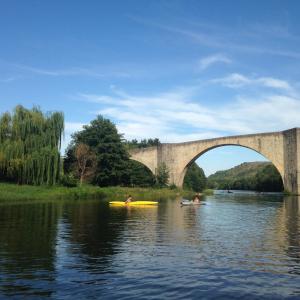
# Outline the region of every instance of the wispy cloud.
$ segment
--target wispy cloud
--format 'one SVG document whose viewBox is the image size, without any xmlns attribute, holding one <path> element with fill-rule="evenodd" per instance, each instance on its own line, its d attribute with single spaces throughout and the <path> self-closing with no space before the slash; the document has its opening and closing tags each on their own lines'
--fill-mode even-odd
<svg viewBox="0 0 300 300">
<path fill-rule="evenodd" d="M 201 71 L 202 71 L 215 64 L 220 63 L 230 64 L 231 62 L 231 61 L 228 57 L 223 54 L 216 54 L 212 55 L 202 58 L 198 61 L 198 66 Z"/>
<path fill-rule="evenodd" d="M 263 37 L 267 36 L 273 38 L 288 40 L 293 41 L 300 41 L 300 37 L 292 33 L 291 29 L 286 25 L 275 24 L 265 23 L 255 23 L 247 26 L 247 32 L 258 37 Z"/>
<path fill-rule="evenodd" d="M 149 96 L 138 96 L 114 89 L 111 96 L 101 95 L 84 95 L 81 101 L 90 101 L 99 103 L 100 108 L 93 113 L 103 115 L 113 120 L 128 139 L 135 138 L 157 137 L 166 142 L 173 142 L 186 141 L 190 139 L 197 139 L 210 138 L 227 134 L 244 134 L 267 131 L 282 130 L 300 125 L 298 113 L 300 109 L 300 96 L 291 96 L 288 92 L 277 94 L 278 89 L 285 91 L 290 88 L 290 83 L 281 80 L 261 77 L 254 79 L 242 75 L 231 78 L 235 84 L 260 84 L 264 90 L 259 97 L 252 98 L 247 91 L 237 97 L 232 101 L 216 107 L 212 108 L 207 101 L 200 99 L 194 100 L 197 96 L 197 88 L 187 86 Z M 229 86 L 233 83 L 228 81 Z"/>
<path fill-rule="evenodd" d="M 99 103 L 104 104 L 102 103 L 110 104 L 110 103 L 115 101 L 117 99 L 114 97 L 109 96 L 105 95 L 88 94 L 82 93 L 81 93 L 77 96 L 81 99 L 84 99 L 89 102 L 94 103 Z"/>
<path fill-rule="evenodd" d="M 75 67 L 67 69 L 59 69 L 53 70 L 55 69 L 50 69 L 38 68 L 24 65 L 16 64 L 15 63 L 15 67 L 16 67 L 23 70 L 42 75 L 51 76 L 67 76 L 86 75 L 91 76 L 102 77 L 103 75 L 99 73 L 96 73 L 88 69 L 80 68 L 75 68 Z"/>
<path fill-rule="evenodd" d="M 216 83 L 218 83 L 231 88 L 238 88 L 243 87 L 249 85 L 255 85 L 276 89 L 288 91 L 292 91 L 292 88 L 289 82 L 280 79 L 269 77 L 248 77 L 244 75 L 237 73 L 233 73 L 229 75 L 221 78 L 217 78 L 210 81 Z"/>
<path fill-rule="evenodd" d="M 214 83 L 218 83 L 228 87 L 234 88 L 243 86 L 251 83 L 251 80 L 246 77 L 243 75 L 237 73 L 233 73 L 225 77 L 213 79 L 212 82 Z"/>
<path fill-rule="evenodd" d="M 288 82 L 283 80 L 278 79 L 269 77 L 260 77 L 262 78 L 258 78 L 257 81 L 258 82 L 267 87 L 275 88 L 280 89 L 287 90 L 291 90 L 292 88 Z"/>
<path fill-rule="evenodd" d="M 9 83 L 14 81 L 17 80 L 18 77 L 16 76 L 13 76 L 5 78 L 0 78 L 0 82 L 5 83 Z"/>
<path fill-rule="evenodd" d="M 300 59 L 300 51 L 294 51 L 287 47 L 281 46 L 285 44 L 268 46 L 260 41 L 267 39 L 272 42 L 274 41 L 274 35 L 276 34 L 275 27 L 269 25 L 264 28 L 262 24 L 251 31 L 251 26 L 245 25 L 241 28 L 232 28 L 214 25 L 208 23 L 206 24 L 198 24 L 192 23 L 192 29 L 191 26 L 191 22 L 183 22 L 178 26 L 166 25 L 162 23 L 147 20 L 136 17 L 128 16 L 134 21 L 149 26 L 155 27 L 170 33 L 182 36 L 195 43 L 211 48 L 258 54 L 266 54 L 286 57 Z M 291 39 L 289 41 L 299 41 L 299 38 L 291 35 L 285 30 L 277 32 L 277 38 Z M 282 27 L 277 25 L 277 29 Z M 249 37 L 246 40 L 245 37 Z"/>
<path fill-rule="evenodd" d="M 130 77 L 130 74 L 125 72 L 117 71 L 98 72 L 97 70 L 90 68 L 74 67 L 63 69 L 53 69 L 39 68 L 25 65 L 17 64 L 13 64 L 16 68 L 33 73 L 46 76 L 58 77 L 61 76 L 82 76 L 100 78 L 107 77 L 111 77 L 126 78 Z"/>
</svg>

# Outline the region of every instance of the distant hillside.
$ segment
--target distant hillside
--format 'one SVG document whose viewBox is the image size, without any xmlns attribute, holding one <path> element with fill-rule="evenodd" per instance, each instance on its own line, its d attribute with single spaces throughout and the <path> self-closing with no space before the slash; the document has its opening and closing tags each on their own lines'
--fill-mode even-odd
<svg viewBox="0 0 300 300">
<path fill-rule="evenodd" d="M 268 162 L 247 162 L 230 169 L 216 172 L 208 177 L 208 186 L 213 188 L 220 189 L 235 189 L 246 190 L 269 191 L 274 191 L 274 192 L 283 190 L 283 186 L 281 177 L 277 170 L 272 163 Z"/>
</svg>

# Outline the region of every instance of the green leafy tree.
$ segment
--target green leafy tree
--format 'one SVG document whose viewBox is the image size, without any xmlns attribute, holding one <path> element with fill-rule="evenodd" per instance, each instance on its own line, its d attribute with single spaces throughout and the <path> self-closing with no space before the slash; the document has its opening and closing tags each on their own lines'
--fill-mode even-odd
<svg viewBox="0 0 300 300">
<path fill-rule="evenodd" d="M 76 146 L 74 143 L 74 141 L 71 141 L 71 142 L 66 149 L 65 154 L 65 155 L 63 158 L 63 170 L 65 174 L 69 174 L 74 173 L 75 175 L 76 169 L 76 161 L 75 150 Z"/>
<path fill-rule="evenodd" d="M 189 189 L 197 192 L 201 191 L 206 188 L 207 180 L 207 179 L 202 168 L 199 167 L 196 163 L 192 163 L 190 167 L 188 169 L 184 179 L 184 183 L 183 185 L 185 189 Z"/>
<path fill-rule="evenodd" d="M 139 142 L 138 140 L 134 139 L 130 141 L 127 141 L 125 142 L 127 149 L 142 148 L 150 147 L 153 146 L 157 146 L 161 144 L 158 138 L 151 139 L 151 138 L 149 139 L 143 139 Z"/>
<path fill-rule="evenodd" d="M 139 142 L 136 140 L 128 141 L 124 141 L 120 135 L 113 140 L 113 145 L 120 145 L 112 148 L 109 146 L 111 155 L 113 154 L 118 158 L 120 155 L 119 151 L 121 148 L 121 157 L 123 158 L 120 164 L 122 168 L 116 168 L 114 178 L 118 176 L 117 185 L 138 186 L 147 187 L 155 185 L 157 179 L 147 167 L 140 163 L 129 159 L 129 155 L 127 151 L 134 148 L 142 148 L 159 144 L 160 143 L 158 139 L 146 139 Z M 91 138 L 91 133 L 87 134 L 85 129 L 84 128 L 85 133 L 80 132 L 74 135 L 72 141 L 66 150 L 66 154 L 64 160 L 64 172 L 67 174 L 73 173 L 75 177 L 79 178 L 77 170 L 77 160 L 75 156 L 75 149 L 77 144 L 83 141 L 87 144 L 87 140 Z M 105 143 L 107 143 L 107 139 L 110 139 L 109 136 L 114 136 L 117 132 L 115 127 L 109 120 L 101 119 L 102 128 L 101 133 L 101 140 L 103 141 L 105 135 Z M 111 161 L 107 160 L 110 157 L 102 155 L 101 161 L 103 166 L 111 165 Z M 115 178 L 112 181 L 108 178 L 107 183 L 100 183 L 100 185 L 114 185 L 116 182 Z M 95 174 L 103 175 L 100 171 L 100 166 L 98 163 L 98 170 L 96 167 Z M 98 161 L 100 153 L 93 150 L 97 161 Z M 99 181 L 92 178 L 91 182 L 97 184 Z M 94 148 L 95 148 L 95 138 L 93 138 Z M 110 172 L 107 172 L 107 179 L 110 175 Z M 101 142 L 99 137 L 98 143 Z M 90 148 L 93 144 L 89 144 Z M 125 148 L 125 154 L 123 153 Z M 88 129 L 90 132 L 91 128 Z M 121 142 L 122 145 L 118 144 Z"/>
<path fill-rule="evenodd" d="M 283 184 L 282 179 L 279 173 L 276 168 L 272 165 L 266 165 L 261 171 L 257 173 L 256 178 L 256 189 L 257 191 L 270 192 L 278 192 L 283 191 Z"/>
<path fill-rule="evenodd" d="M 169 177 L 169 171 L 165 163 L 161 163 L 158 167 L 157 169 L 156 176 L 156 183 L 159 187 L 163 187 L 168 185 Z"/>
<path fill-rule="evenodd" d="M 152 173 L 147 167 L 142 164 L 138 162 L 133 160 L 129 160 L 128 163 L 127 169 L 129 178 L 130 178 L 130 185 L 132 186 L 136 186 L 149 187 L 155 185 L 155 177 Z"/>
<path fill-rule="evenodd" d="M 115 125 L 111 121 L 100 116 L 99 116 L 89 124 L 84 126 L 82 131 L 75 133 L 72 137 L 72 142 L 66 154 L 66 155 L 67 169 L 72 170 L 72 162 L 74 162 L 74 158 L 75 152 L 74 147 L 81 143 L 88 145 L 91 150 L 95 155 L 95 174 L 91 180 L 91 182 L 100 186 L 129 185 L 130 183 L 130 179 L 127 168 L 129 156 L 122 141 L 123 137 L 118 132 Z"/>
<path fill-rule="evenodd" d="M 44 184 L 51 185 L 56 183 L 59 178 L 61 167 L 60 151 L 61 144 L 61 140 L 64 129 L 64 118 L 62 112 L 55 112 L 44 115 L 40 109 L 35 107 L 30 110 L 19 105 L 14 110 L 12 114 L 6 112 L 0 116 L 0 175 L 4 180 L 9 181 L 16 182 L 20 184 L 33 184 L 37 185 Z"/>
</svg>

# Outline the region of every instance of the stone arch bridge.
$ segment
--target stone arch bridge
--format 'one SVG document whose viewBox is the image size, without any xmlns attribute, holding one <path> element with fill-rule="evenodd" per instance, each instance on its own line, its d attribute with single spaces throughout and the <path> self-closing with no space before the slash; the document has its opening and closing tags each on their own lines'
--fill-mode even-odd
<svg viewBox="0 0 300 300">
<path fill-rule="evenodd" d="M 180 143 L 163 143 L 157 146 L 139 149 L 134 149 L 130 151 L 130 158 L 143 164 L 149 168 L 153 174 L 156 174 L 157 169 L 160 164 L 165 163 L 170 173 L 169 184 L 173 183 L 178 186 L 182 187 L 185 174 L 189 166 L 199 157 L 206 152 L 217 147 L 229 145 L 235 145 L 245 147 L 253 150 L 261 154 L 275 165 L 282 177 L 285 189 L 290 192 L 300 195 L 300 128 L 294 128 L 289 130 L 279 132 L 261 133 L 245 135 L 233 136 L 209 139 Z"/>
</svg>

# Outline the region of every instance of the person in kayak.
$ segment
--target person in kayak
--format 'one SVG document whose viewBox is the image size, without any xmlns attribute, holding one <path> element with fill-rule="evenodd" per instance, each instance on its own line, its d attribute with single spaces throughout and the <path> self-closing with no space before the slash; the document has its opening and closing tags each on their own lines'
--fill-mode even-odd
<svg viewBox="0 0 300 300">
<path fill-rule="evenodd" d="M 198 193 L 196 194 L 195 194 L 192 200 L 193 203 L 200 203 L 200 197 Z"/>
<path fill-rule="evenodd" d="M 131 195 L 128 195 L 128 196 L 125 202 L 126 204 L 130 202 L 132 202 L 133 199 Z"/>
</svg>

